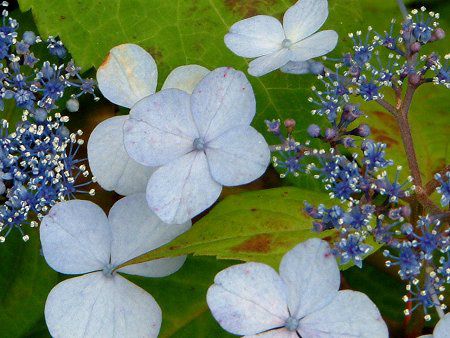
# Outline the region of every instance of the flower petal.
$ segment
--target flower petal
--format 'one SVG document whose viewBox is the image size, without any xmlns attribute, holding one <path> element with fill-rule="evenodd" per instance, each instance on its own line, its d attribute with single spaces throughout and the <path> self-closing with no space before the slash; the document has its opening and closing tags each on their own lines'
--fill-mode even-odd
<svg viewBox="0 0 450 338">
<path fill-rule="evenodd" d="M 164 222 L 172 224 L 177 223 L 183 223 L 187 221 L 203 211 L 213 204 L 219 196 L 222 188 L 211 176 L 205 154 L 202 152 L 194 151 L 158 169 L 152 176 L 149 181 L 147 188 L 147 200 L 150 207 Z"/>
<path fill-rule="evenodd" d="M 256 102 L 252 87 L 243 73 L 230 68 L 219 68 L 209 73 L 198 85 L 193 92 L 191 99 L 191 108 L 194 119 L 200 134 L 206 142 L 216 137 L 230 129 L 236 126 L 245 125 L 249 125 L 255 115 L 256 109 Z"/>
<path fill-rule="evenodd" d="M 110 257 L 110 252 L 111 236 L 109 223 L 105 214 L 101 208 L 92 202 L 79 200 L 73 200 L 59 203 L 52 207 L 48 214 L 43 218 L 40 228 L 40 237 L 44 256 L 48 264 L 56 271 L 67 274 L 79 274 L 103 269 L 104 266 L 109 263 Z"/>
<path fill-rule="evenodd" d="M 285 73 L 301 75 L 310 73 L 310 66 L 309 61 L 306 61 L 296 62 L 291 61 L 281 68 L 281 71 Z"/>
<path fill-rule="evenodd" d="M 447 338 L 449 337 L 450 329 L 450 313 L 447 313 L 443 318 L 439 320 L 439 321 L 436 325 L 433 332 L 433 338 Z"/>
<path fill-rule="evenodd" d="M 226 35 L 224 40 L 227 47 L 234 53 L 242 57 L 246 57 L 250 58 L 262 56 L 276 51 L 281 48 L 281 44 L 285 37 L 282 25 L 276 18 L 269 16 L 259 15 L 239 21 L 230 28 L 230 32 Z"/>
<path fill-rule="evenodd" d="M 149 95 L 154 93 L 157 85 L 157 67 L 153 57 L 138 45 L 130 44 L 122 44 L 111 49 L 106 59 L 97 71 L 97 79 L 99 88 L 103 95 L 110 101 L 121 106 L 130 108 L 141 99 Z"/>
<path fill-rule="evenodd" d="M 280 328 L 282 329 L 278 329 L 272 330 L 258 334 L 242 337 L 245 338 L 297 338 L 299 337 L 296 332 L 289 331 L 285 328 Z"/>
<path fill-rule="evenodd" d="M 286 11 L 283 20 L 283 25 L 286 36 L 289 39 L 293 42 L 297 42 L 308 37 L 317 31 L 325 22 L 328 16 L 328 0 L 300 0 Z"/>
<path fill-rule="evenodd" d="M 192 93 L 194 89 L 201 80 L 210 72 L 207 68 L 197 65 L 187 65 L 178 67 L 171 71 L 171 72 L 166 79 L 162 87 L 162 90 L 172 88 L 182 90 L 190 94 Z"/>
<path fill-rule="evenodd" d="M 291 52 L 287 49 L 281 49 L 281 50 L 265 56 L 260 57 L 250 62 L 248 71 L 251 76 L 259 77 L 267 74 L 282 67 L 287 64 L 290 60 L 290 56 Z"/>
<path fill-rule="evenodd" d="M 339 292 L 332 302 L 318 311 L 312 313 L 301 319 L 298 331 L 301 336 L 306 337 L 329 338 L 327 337 L 341 338 L 354 337 L 367 338 L 371 338 L 375 337 L 380 338 L 388 337 L 388 329 L 379 312 L 375 304 L 364 294 L 356 291 L 345 290 Z"/>
<path fill-rule="evenodd" d="M 190 95 L 183 91 L 176 89 L 167 89 L 153 95 L 146 97 L 135 105 L 130 112 L 130 119 L 124 122 L 124 140 L 125 148 L 130 157 L 142 164 L 148 166 L 156 166 L 163 165 L 193 150 L 193 140 L 199 136 L 190 111 Z"/>
<path fill-rule="evenodd" d="M 161 310 L 151 295 L 122 277 L 117 275 L 111 278 L 106 278 L 100 271 L 63 281 L 53 288 L 48 297 L 45 306 L 45 318 L 50 334 L 54 337 L 109 337 L 113 338 L 134 337 L 157 337 L 160 328 L 162 317 Z"/>
<path fill-rule="evenodd" d="M 295 44 L 291 48 L 291 61 L 304 61 L 320 56 L 327 54 L 335 48 L 337 44 L 338 39 L 338 35 L 335 31 L 331 30 L 324 30 L 326 31 L 321 31 Z"/>
<path fill-rule="evenodd" d="M 190 221 L 180 224 L 169 225 L 162 222 L 149 208 L 144 193 L 125 197 L 116 202 L 110 210 L 108 218 L 111 225 L 112 236 L 111 253 L 111 262 L 114 267 L 140 255 L 162 246 L 189 229 L 191 225 Z M 181 267 L 185 260 L 185 256 L 174 258 L 157 260 L 125 267 L 118 271 L 122 272 L 149 277 L 163 277 L 173 273 Z"/>
<path fill-rule="evenodd" d="M 209 166 L 213 178 L 222 185 L 229 186 L 234 186 L 248 183 L 256 179 L 262 175 L 268 167 L 270 160 L 270 150 L 263 136 L 250 126 L 244 126 L 231 129 L 217 138 L 209 142 L 205 151 L 207 156 Z"/>
<path fill-rule="evenodd" d="M 336 295 L 340 284 L 340 278 L 339 269 L 335 258 L 330 251 L 328 243 L 315 237 L 300 244 L 285 254 L 280 264 L 280 275 L 288 287 L 288 300 L 290 312 L 292 316 L 299 318 L 318 310 L 331 302 Z"/>
<path fill-rule="evenodd" d="M 283 326 L 289 316 L 286 299 L 284 283 L 274 269 L 264 264 L 258 263 L 246 263 L 233 266 L 218 273 L 215 278 L 215 283 L 209 289 L 207 295 L 207 303 L 214 317 L 224 329 L 234 334 L 241 335 L 252 335 Z"/>
<path fill-rule="evenodd" d="M 90 168 L 97 181 L 102 188 L 108 191 L 114 191 L 121 195 L 128 195 L 140 192 L 145 192 L 145 188 L 149 178 L 155 169 L 150 167 L 146 167 L 138 163 L 128 156 L 124 148 L 123 135 L 123 125 L 128 116 L 116 116 L 99 123 L 91 134 L 87 145 L 89 164 Z"/>
</svg>

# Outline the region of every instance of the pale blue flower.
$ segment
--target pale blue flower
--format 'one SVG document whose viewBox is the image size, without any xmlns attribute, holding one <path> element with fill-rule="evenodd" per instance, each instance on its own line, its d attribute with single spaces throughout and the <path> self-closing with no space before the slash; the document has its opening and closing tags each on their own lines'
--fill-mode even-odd
<svg viewBox="0 0 450 338">
<path fill-rule="evenodd" d="M 319 239 L 310 239 L 287 252 L 280 263 L 279 274 L 269 266 L 259 263 L 247 263 L 233 266 L 222 271 L 215 276 L 215 284 L 210 287 L 207 294 L 208 305 L 214 317 L 224 329 L 231 333 L 249 338 L 318 338 L 341 337 L 381 338 L 388 337 L 388 329 L 374 303 L 363 293 L 347 290 L 339 291 L 340 275 L 337 263 L 327 243 Z"/>
<path fill-rule="evenodd" d="M 167 89 L 139 101 L 130 111 L 130 119 L 126 120 L 124 126 L 124 140 L 125 148 L 129 156 L 139 163 L 146 166 L 160 167 L 150 178 L 147 187 L 147 198 L 150 208 L 166 223 L 180 223 L 192 218 L 212 205 L 220 195 L 223 186 L 235 186 L 248 183 L 258 178 L 265 172 L 270 160 L 270 149 L 264 139 L 250 124 L 256 112 L 256 104 L 252 87 L 243 73 L 230 68 L 219 68 L 206 75 L 195 88 L 192 95 L 178 89 Z"/>
<path fill-rule="evenodd" d="M 334 30 L 328 30 L 317 32 L 327 19 L 328 15 L 328 0 L 300 0 L 286 11 L 282 24 L 274 17 L 260 15 L 245 19 L 236 23 L 230 28 L 230 32 L 225 37 L 225 43 L 229 49 L 239 56 L 256 59 L 250 62 L 248 73 L 254 76 L 261 76 L 280 68 L 287 73 L 303 74 L 308 72 L 319 73 L 324 69 L 317 63 L 310 62 L 311 59 L 327 54 L 335 48 L 339 37 Z"/>
<path fill-rule="evenodd" d="M 43 219 L 40 228 L 40 235 L 43 254 L 48 264 L 58 272 L 80 276 L 64 280 L 52 289 L 45 304 L 45 318 L 50 334 L 54 337 L 110 337 L 114 338 L 157 337 L 161 324 L 161 309 L 151 295 L 123 277 L 121 273 L 150 277 L 164 277 L 177 271 L 183 264 L 186 257 L 165 258 L 124 267 L 116 270 L 119 265 L 144 253 L 155 249 L 167 243 L 190 228 L 191 222 L 169 226 L 161 221 L 147 206 L 144 194 L 135 194 L 124 198 L 115 203 L 107 217 L 100 207 L 89 201 L 73 200 L 55 205 Z"/>
</svg>

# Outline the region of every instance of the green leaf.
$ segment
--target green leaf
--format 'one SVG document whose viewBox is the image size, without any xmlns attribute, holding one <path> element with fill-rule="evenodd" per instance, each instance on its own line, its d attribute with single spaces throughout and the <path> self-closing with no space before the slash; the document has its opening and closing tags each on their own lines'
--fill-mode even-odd
<svg viewBox="0 0 450 338">
<path fill-rule="evenodd" d="M 40 246 L 39 239 L 35 236 L 30 236 L 30 240 L 25 243 L 20 237 L 18 231 L 10 233 L 5 243 L 0 246 L 0 260 L 1 264 L 0 271 L 0 320 L 1 334 L 2 338 L 13 338 L 20 337 L 28 333 L 41 318 L 44 310 L 44 305 L 48 294 L 52 288 L 58 281 L 58 274 L 49 268 L 40 252 Z"/>
<path fill-rule="evenodd" d="M 199 64 L 211 69 L 223 66 L 230 66 L 246 72 L 248 67 L 248 61 L 233 54 L 225 45 L 223 40 L 231 25 L 244 18 L 258 14 L 272 15 L 281 19 L 282 15 L 297 0 L 255 0 L 247 1 L 225 0 L 168 1 L 152 0 L 101 0 L 97 1 L 47 0 L 19 0 L 21 10 L 25 11 L 31 9 L 41 35 L 59 35 L 79 65 L 86 69 L 93 66 L 98 68 L 111 48 L 122 43 L 137 43 L 152 54 L 158 65 L 160 86 L 172 69 L 178 66 L 188 64 Z M 264 120 L 278 118 L 282 120 L 292 117 L 296 119 L 299 127 L 295 135 L 301 142 L 307 138 L 306 127 L 315 120 L 309 111 L 314 107 L 306 100 L 311 94 L 309 88 L 316 80 L 314 76 L 297 76 L 275 72 L 259 79 L 249 76 L 257 98 L 257 116 L 254 121 L 254 126 L 267 137 L 271 144 L 279 141 L 267 132 Z M 348 32 L 354 29 L 356 23 L 361 23 L 362 19 L 359 0 L 329 0 L 330 15 L 323 29 L 335 29 L 345 41 Z M 290 177 L 289 182 L 300 187 L 318 189 L 317 183 L 304 177 L 298 178 Z M 345 42 L 342 42 L 333 54 L 340 55 Z M 353 20 L 343 20 L 349 16 Z"/>
<path fill-rule="evenodd" d="M 210 285 L 214 284 L 214 276 L 220 271 L 235 263 L 236 262 L 220 261 L 210 257 L 189 257 L 181 270 L 170 276 L 163 278 L 146 278 L 126 275 L 126 278 L 143 288 L 153 296 L 162 309 L 163 317 L 163 321 L 159 338 L 206 338 L 215 337 L 219 338 L 234 337 L 223 330 L 213 318 L 206 303 L 206 292 Z"/>
<path fill-rule="evenodd" d="M 328 195 L 290 187 L 286 187 L 245 193 L 229 196 L 215 206 L 211 212 L 195 224 L 192 229 L 165 246 L 139 257 L 137 261 L 145 261 L 165 257 L 172 257 L 187 254 L 214 256 L 221 259 L 233 259 L 262 262 L 277 268 L 281 258 L 285 253 L 299 243 L 313 237 L 320 237 L 331 236 L 333 232 L 316 233 L 312 231 L 312 220 L 303 210 L 303 202 L 307 200 L 315 205 L 328 199 Z"/>
</svg>

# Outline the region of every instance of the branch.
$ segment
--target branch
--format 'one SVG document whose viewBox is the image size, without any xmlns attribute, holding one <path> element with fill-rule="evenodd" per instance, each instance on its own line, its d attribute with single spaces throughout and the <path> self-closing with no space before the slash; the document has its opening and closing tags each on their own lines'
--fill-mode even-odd
<svg viewBox="0 0 450 338">
<path fill-rule="evenodd" d="M 378 99 L 375 101 L 379 104 L 394 116 L 398 115 L 397 114 L 397 109 L 388 102 L 381 98 L 379 99 Z"/>
</svg>

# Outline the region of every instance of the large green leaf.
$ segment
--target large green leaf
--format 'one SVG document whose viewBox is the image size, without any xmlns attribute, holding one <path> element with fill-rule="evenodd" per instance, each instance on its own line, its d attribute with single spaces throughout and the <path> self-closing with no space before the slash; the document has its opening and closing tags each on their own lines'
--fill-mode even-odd
<svg viewBox="0 0 450 338">
<path fill-rule="evenodd" d="M 187 254 L 214 256 L 221 259 L 233 259 L 262 262 L 277 268 L 280 260 L 284 254 L 298 243 L 313 237 L 322 237 L 331 235 L 331 233 L 323 233 L 319 234 L 312 231 L 312 220 L 303 210 L 303 202 L 307 200 L 312 203 L 316 204 L 324 201 L 328 198 L 326 194 L 322 194 L 291 187 L 285 187 L 244 193 L 227 197 L 213 208 L 211 212 L 195 224 L 192 229 L 170 243 L 139 258 L 143 261 L 164 257 L 170 257 Z"/>
<path fill-rule="evenodd" d="M 187 261 L 180 271 L 170 276 L 163 278 L 147 278 L 132 276 L 126 276 L 126 278 L 148 291 L 156 300 L 162 309 L 163 317 L 163 322 L 159 338 L 206 338 L 213 337 L 217 338 L 234 337 L 222 329 L 213 318 L 206 304 L 206 292 L 209 286 L 213 284 L 215 275 L 235 262 L 218 261 L 211 257 L 189 257 Z"/>
<path fill-rule="evenodd" d="M 58 278 L 58 274 L 49 268 L 40 252 L 40 246 L 39 239 L 34 236 L 30 236 L 30 240 L 25 243 L 20 237 L 18 232 L 12 232 L 5 243 L 0 246 L 0 322 L 1 332 L 0 336 L 3 338 L 16 338 L 28 333 L 35 324 L 41 319 L 44 309 L 45 301 L 50 290 L 57 282 Z"/>
<path fill-rule="evenodd" d="M 42 36 L 59 35 L 68 47 L 76 62 L 84 68 L 98 67 L 113 46 L 123 43 L 135 43 L 140 45 L 151 53 L 157 61 L 159 73 L 159 84 L 163 82 L 168 73 L 177 66 L 193 63 L 212 69 L 222 66 L 232 66 L 243 71 L 247 71 L 248 61 L 233 54 L 225 45 L 223 39 L 232 24 L 246 17 L 258 14 L 272 15 L 279 18 L 297 0 L 251 0 L 247 1 L 225 0 L 197 0 L 193 1 L 173 0 L 104 0 L 94 1 L 50 0 L 19 0 L 22 11 L 31 9 Z M 254 123 L 255 127 L 266 135 L 271 143 L 277 142 L 277 138 L 272 138 L 266 131 L 264 120 L 278 118 L 283 119 L 295 117 L 299 126 L 296 136 L 301 140 L 306 139 L 306 127 L 314 120 L 309 111 L 313 108 L 307 101 L 310 92 L 309 88 L 316 79 L 312 76 L 297 76 L 275 72 L 261 78 L 249 77 L 256 95 L 258 113 Z M 330 16 L 324 28 L 337 30 L 345 41 L 348 31 L 355 29 L 355 23 L 362 20 L 359 0 L 330 0 Z M 292 179 L 293 183 L 305 188 L 317 188 L 313 180 L 309 180 L 304 179 Z M 339 55 L 341 43 L 334 54 Z M 349 16 L 353 20 L 343 20 Z"/>
</svg>

